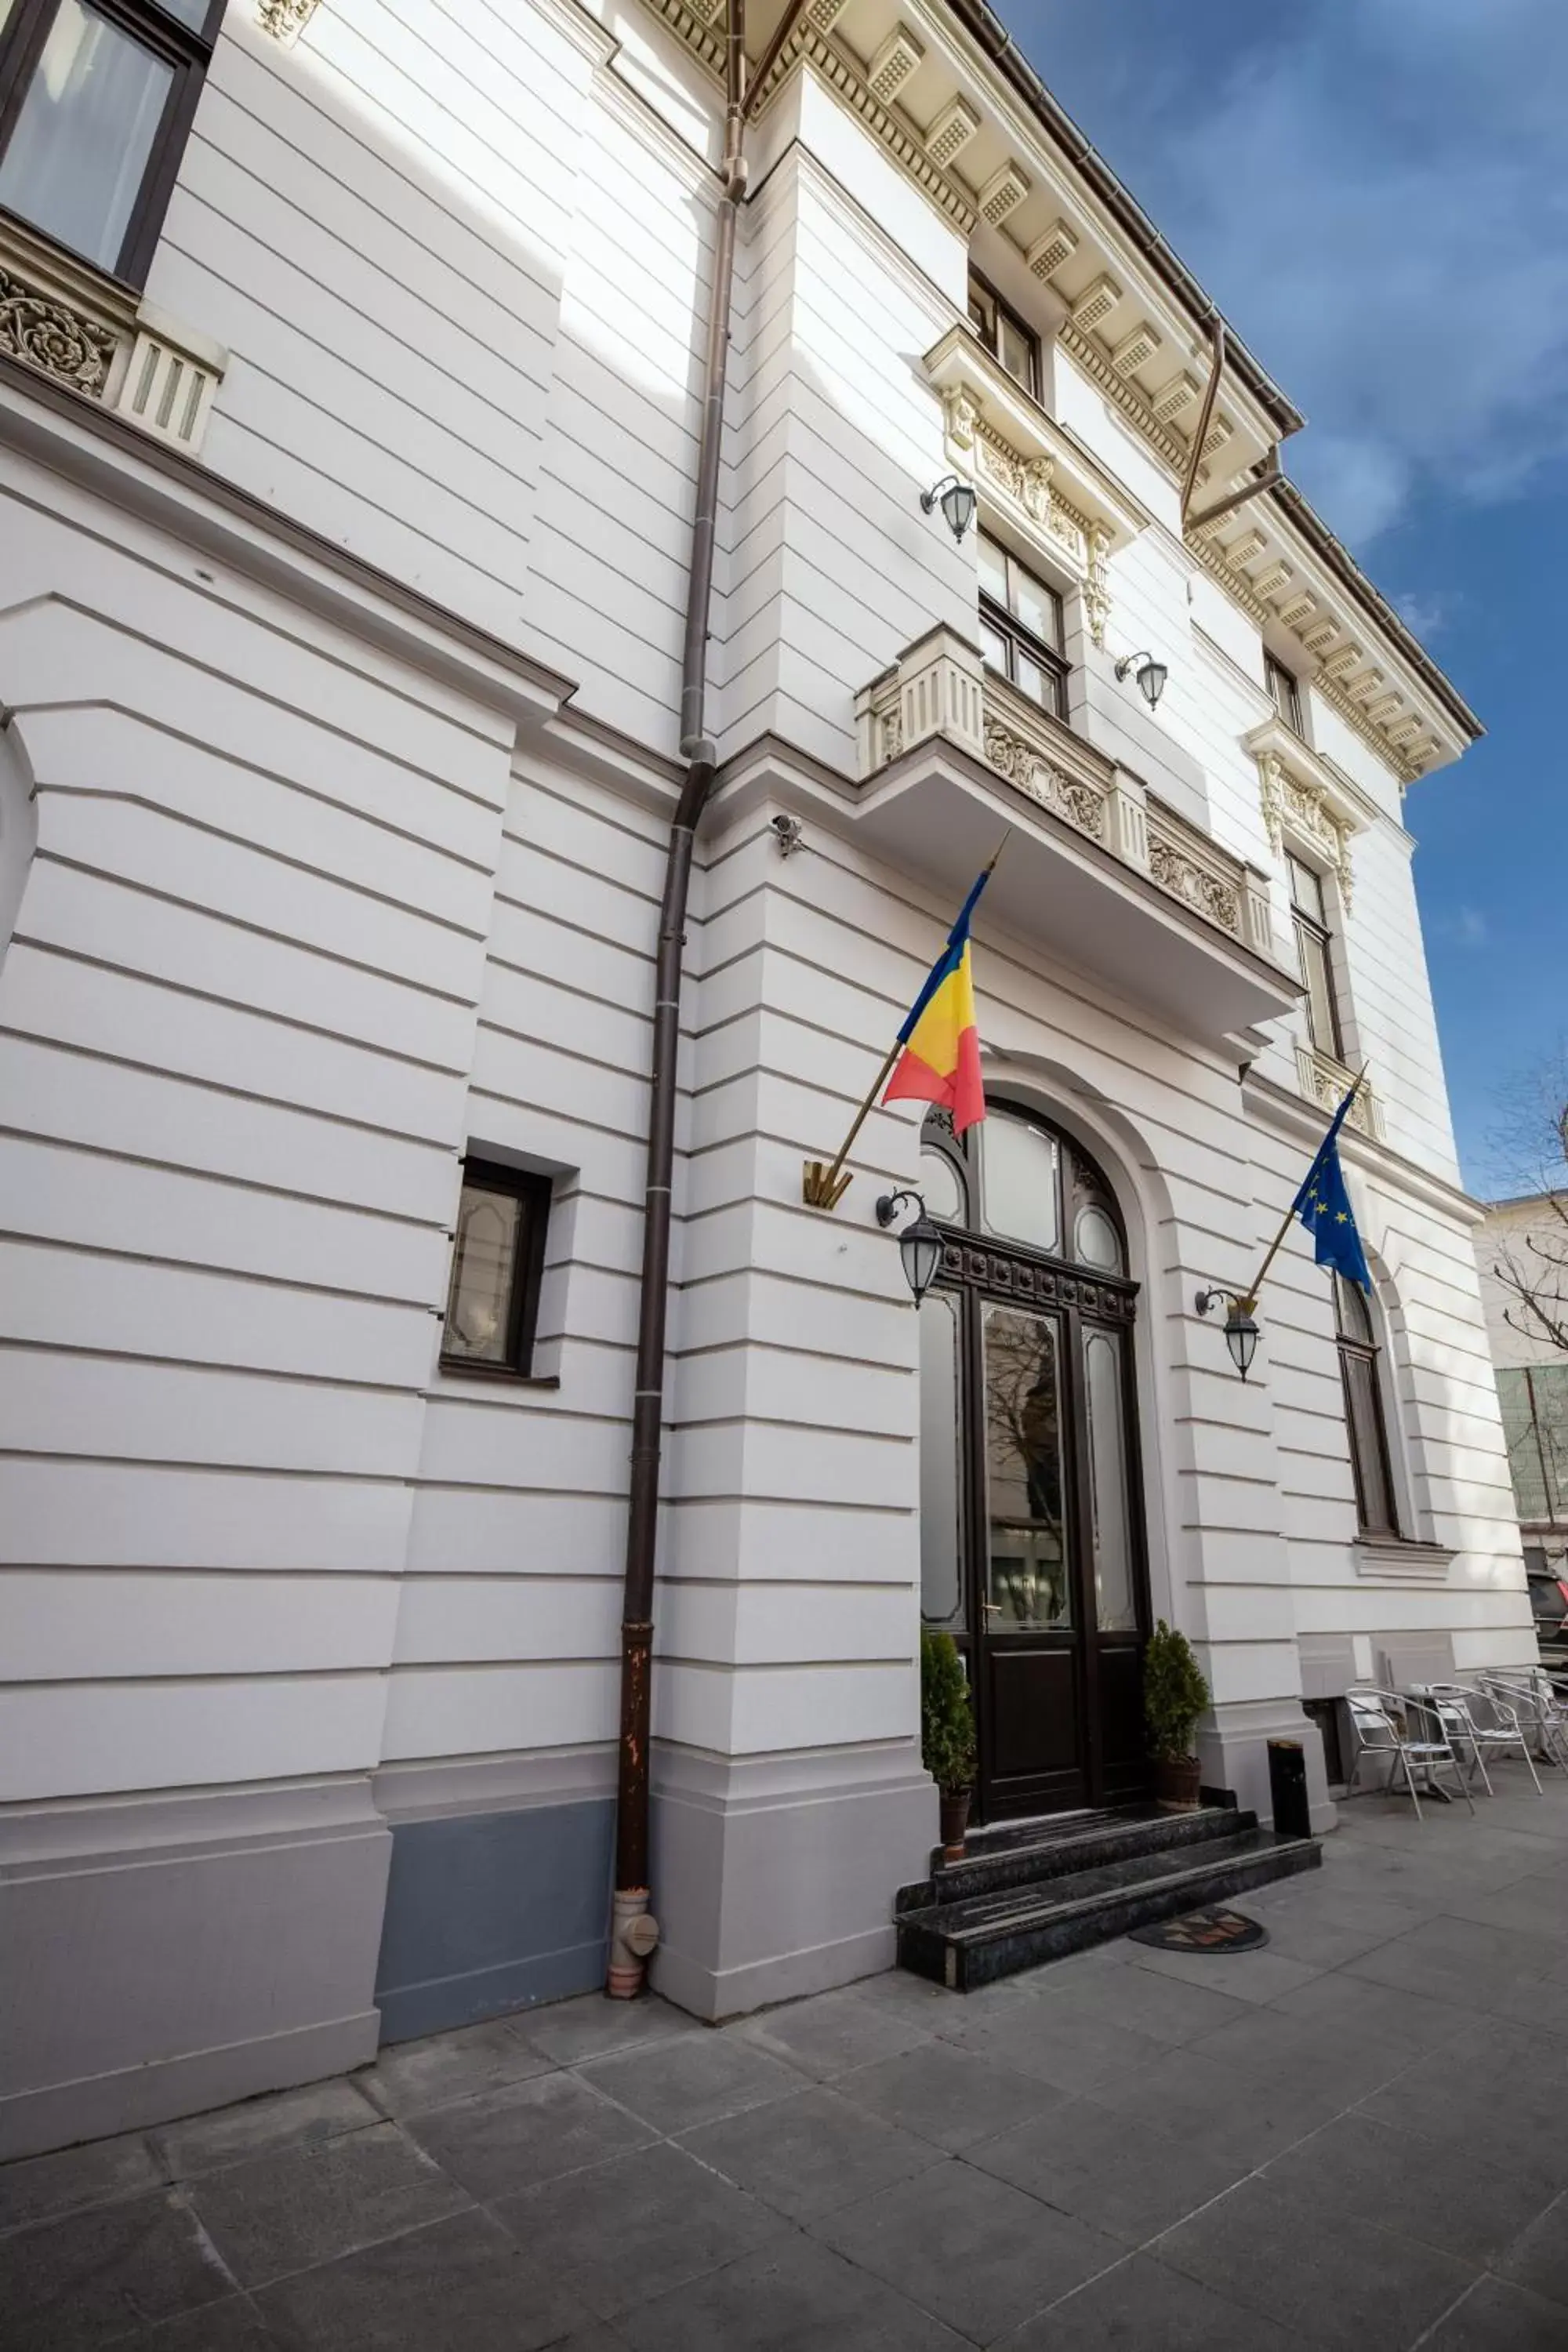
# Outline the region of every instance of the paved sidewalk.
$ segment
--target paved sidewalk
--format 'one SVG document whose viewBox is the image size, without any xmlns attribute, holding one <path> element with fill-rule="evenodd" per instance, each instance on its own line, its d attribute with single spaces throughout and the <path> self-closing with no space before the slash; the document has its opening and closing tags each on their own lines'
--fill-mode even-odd
<svg viewBox="0 0 1568 2352">
<path fill-rule="evenodd" d="M 0 2171 L 0 2343 L 10 2352 L 913 2352 L 1002 2344 L 1011 2352 L 1272 2352 L 1333 2345 L 1365 2352 L 1566 2352 L 1568 2326 L 1568 1786 L 1538 1798 L 1513 1767 L 1479 1813 L 1358 1799 L 1317 1873 L 1244 1900 L 1270 1927 L 1267 1951 L 1206 1958 L 1162 1955 L 1125 1942 L 965 1999 L 894 1973 L 714 2032 L 651 2000 L 626 2008 L 593 1997 L 385 2053 L 369 2072 Z"/>
</svg>

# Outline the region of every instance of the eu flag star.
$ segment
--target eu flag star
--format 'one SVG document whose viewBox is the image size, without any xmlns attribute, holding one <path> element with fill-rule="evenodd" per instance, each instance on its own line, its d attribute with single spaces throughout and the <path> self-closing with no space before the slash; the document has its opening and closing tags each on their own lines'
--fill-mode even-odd
<svg viewBox="0 0 1568 2352">
<path fill-rule="evenodd" d="M 1342 1225 L 1348 1222 L 1348 1213 L 1342 1211 L 1338 1213 L 1336 1219 L 1338 1223 Z"/>
</svg>

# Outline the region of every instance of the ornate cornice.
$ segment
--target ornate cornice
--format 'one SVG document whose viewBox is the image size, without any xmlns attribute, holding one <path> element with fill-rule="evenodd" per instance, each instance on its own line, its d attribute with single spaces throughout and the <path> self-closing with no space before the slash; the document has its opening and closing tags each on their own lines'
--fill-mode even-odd
<svg viewBox="0 0 1568 2352">
<path fill-rule="evenodd" d="M 1403 787 L 1418 780 L 1436 753 L 1436 746 L 1427 741 L 1400 749 L 1368 718 L 1364 706 L 1347 693 L 1338 678 L 1319 661 L 1307 677 L 1307 681 L 1394 774 Z M 1237 605 L 1263 631 L 1279 618 L 1255 592 L 1246 574 L 1226 562 L 1226 551 L 1210 534 L 1200 531 L 1187 533 L 1184 543 Z"/>
<path fill-rule="evenodd" d="M 1189 447 L 1161 424 L 1138 390 L 1086 334 L 1068 318 L 1058 331 L 1060 345 L 1134 425 L 1142 436 L 1178 475 L 1183 474 L 1189 460 Z"/>
</svg>

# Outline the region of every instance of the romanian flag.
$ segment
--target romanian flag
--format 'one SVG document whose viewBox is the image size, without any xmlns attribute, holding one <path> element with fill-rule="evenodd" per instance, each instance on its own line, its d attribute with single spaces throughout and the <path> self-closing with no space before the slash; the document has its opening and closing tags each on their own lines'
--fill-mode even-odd
<svg viewBox="0 0 1568 2352">
<path fill-rule="evenodd" d="M 944 950 L 931 969 L 897 1040 L 905 1048 L 885 1089 L 884 1103 L 905 1098 L 930 1102 L 951 1108 L 955 1132 L 961 1133 L 985 1116 L 971 963 L 969 930 L 973 911 L 993 868 L 988 866 L 974 884 L 952 928 Z"/>
</svg>

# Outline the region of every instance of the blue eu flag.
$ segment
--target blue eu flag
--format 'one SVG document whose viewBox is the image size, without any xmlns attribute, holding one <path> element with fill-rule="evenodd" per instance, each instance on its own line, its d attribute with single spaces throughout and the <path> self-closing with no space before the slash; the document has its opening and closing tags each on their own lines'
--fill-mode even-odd
<svg viewBox="0 0 1568 2352">
<path fill-rule="evenodd" d="M 1293 1212 L 1314 1238 L 1316 1263 L 1329 1265 L 1370 1294 L 1373 1285 L 1349 1198 L 1338 1152 L 1338 1134 L 1358 1090 L 1353 1085 L 1340 1106 L 1296 1198 Z"/>
</svg>

